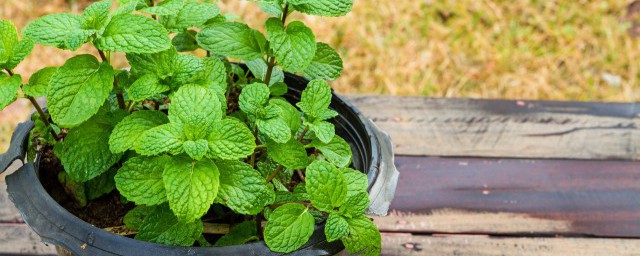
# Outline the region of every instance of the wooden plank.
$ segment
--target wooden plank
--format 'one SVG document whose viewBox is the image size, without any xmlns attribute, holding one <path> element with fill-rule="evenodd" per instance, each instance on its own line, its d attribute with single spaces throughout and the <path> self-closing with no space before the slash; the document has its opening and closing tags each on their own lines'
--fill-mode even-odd
<svg viewBox="0 0 640 256">
<path fill-rule="evenodd" d="M 48 246 L 41 242 L 40 237 L 36 234 L 25 224 L 0 224 L 0 255 L 56 255 L 55 246 Z"/>
<path fill-rule="evenodd" d="M 7 186 L 4 177 L 12 173 L 22 165 L 19 161 L 15 161 L 7 170 L 7 171 L 0 176 L 0 223 L 19 223 L 23 222 L 22 218 L 18 210 L 10 200 L 7 191 L 6 192 Z"/>
<path fill-rule="evenodd" d="M 395 198 L 390 207 L 390 216 L 374 218 L 376 223 L 383 231 L 422 233 L 457 233 L 480 234 L 589 236 L 612 237 L 640 237 L 640 162 L 626 161 L 531 160 L 519 159 L 446 158 L 429 157 L 400 157 L 395 158 L 400 175 Z"/>
<path fill-rule="evenodd" d="M 430 256 L 434 255 L 443 256 L 501 256 L 505 255 L 534 256 L 578 255 L 583 256 L 618 255 L 623 256 L 640 255 L 640 240 L 632 239 L 610 239 L 588 238 L 499 238 L 484 236 L 428 236 L 405 234 L 393 234 L 383 233 L 382 240 L 382 255 L 395 256 L 419 255 Z"/>
<path fill-rule="evenodd" d="M 374 120 L 380 127 L 391 135 L 397 155 L 461 156 L 574 159 L 640 159 L 640 121 L 639 116 L 640 110 L 635 103 L 601 103 L 497 100 L 453 99 L 440 99 L 417 97 L 346 95 L 345 97 L 353 103 L 368 117 Z"/>
</svg>

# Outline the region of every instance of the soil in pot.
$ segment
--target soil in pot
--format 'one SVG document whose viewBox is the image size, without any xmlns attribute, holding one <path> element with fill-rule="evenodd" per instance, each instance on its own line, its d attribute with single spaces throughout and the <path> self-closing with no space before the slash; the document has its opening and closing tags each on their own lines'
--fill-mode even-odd
<svg viewBox="0 0 640 256">
<path fill-rule="evenodd" d="M 132 203 L 122 203 L 120 195 L 117 190 L 115 190 L 94 200 L 89 201 L 85 207 L 79 206 L 73 198 L 67 193 L 57 177 L 59 172 L 64 171 L 64 169 L 57 157 L 56 158 L 51 147 L 45 147 L 40 150 L 40 156 L 39 178 L 43 186 L 52 198 L 71 213 L 86 222 L 100 228 L 119 226 L 123 225 L 123 216 L 136 205 Z"/>
<path fill-rule="evenodd" d="M 65 189 L 63 184 L 61 184 L 57 177 L 64 169 L 59 160 L 53 153 L 53 148 L 49 146 L 42 148 L 39 152 L 40 156 L 39 169 L 39 179 L 45 189 L 53 199 L 72 214 L 86 222 L 103 229 L 109 228 L 114 232 L 133 238 L 135 234 L 129 233 L 124 224 L 123 219 L 127 212 L 135 207 L 135 204 L 128 202 L 123 202 L 122 198 L 117 189 L 96 199 L 88 201 L 87 205 L 83 207 L 79 205 L 73 197 Z M 213 204 L 209 211 L 202 219 L 203 221 L 233 225 L 251 219 L 244 219 L 242 215 L 237 215 L 227 208 L 221 205 Z M 204 234 L 206 240 L 213 243 L 219 239 L 223 234 Z M 290 186 L 292 187 L 301 182 L 300 178 L 294 174 Z"/>
</svg>

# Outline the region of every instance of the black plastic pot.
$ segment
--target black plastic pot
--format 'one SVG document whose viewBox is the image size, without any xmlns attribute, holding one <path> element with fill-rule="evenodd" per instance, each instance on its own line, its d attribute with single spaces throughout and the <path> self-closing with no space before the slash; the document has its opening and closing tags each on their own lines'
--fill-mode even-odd
<svg viewBox="0 0 640 256">
<path fill-rule="evenodd" d="M 38 178 L 38 163 L 27 162 L 16 172 L 6 177 L 10 199 L 20 211 L 25 222 L 42 238 L 43 242 L 61 247 L 74 254 L 95 256 L 108 255 L 129 255 L 142 256 L 175 255 L 278 255 L 269 250 L 263 242 L 256 242 L 238 246 L 216 247 L 176 247 L 144 242 L 117 235 L 93 226 L 76 217 L 61 206 L 45 191 Z M 390 138 L 378 129 L 353 106 L 334 93 L 331 107 L 340 114 L 334 121 L 336 133 L 344 138 L 352 147 L 354 168 L 367 174 L 370 184 L 369 189 L 371 202 L 370 213 L 377 215 L 386 215 L 390 203 L 393 198 L 398 176 L 394 163 Z M 6 154 L 0 156 L 0 173 L 5 171 L 12 162 L 19 160 L 24 162 L 29 131 L 33 128 L 33 123 L 29 121 L 19 125 L 13 135 L 10 148 Z M 331 255 L 342 251 L 345 247 L 339 242 L 327 243 L 323 230 L 323 225 L 318 225 L 308 243 L 292 255 Z M 286 98 L 292 102 L 297 102 L 308 81 L 303 77 L 287 74 L 285 79 L 290 88 Z"/>
</svg>

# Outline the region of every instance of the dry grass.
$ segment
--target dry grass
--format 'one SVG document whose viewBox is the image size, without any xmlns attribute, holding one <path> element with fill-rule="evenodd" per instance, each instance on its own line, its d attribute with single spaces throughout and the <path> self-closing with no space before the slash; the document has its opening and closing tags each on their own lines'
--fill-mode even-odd
<svg viewBox="0 0 640 256">
<path fill-rule="evenodd" d="M 640 46 L 626 31 L 632 24 L 627 16 L 628 0 L 593 1 L 587 0 L 563 1 L 516 0 L 508 1 L 462 0 L 415 0 L 411 1 L 355 0 L 354 11 L 345 17 L 327 18 L 296 15 L 294 19 L 300 19 L 314 29 L 319 40 L 337 47 L 345 60 L 346 74 L 332 85 L 337 91 L 345 93 L 377 93 L 403 95 L 418 95 L 442 97 L 468 97 L 579 100 L 635 101 L 640 97 L 640 88 L 636 85 L 638 81 Z M 87 0 L 66 1 L 60 0 L 0 0 L 0 18 L 14 21 L 19 28 L 31 20 L 44 14 L 63 11 L 79 12 L 87 5 Z M 26 78 L 36 70 L 47 65 L 60 65 L 74 53 L 37 45 L 34 53 L 15 70 Z M 237 0 L 222 0 L 220 4 L 224 11 L 236 14 L 253 27 L 261 29 L 266 16 L 256 8 L 254 3 Z M 25 116 L 5 113 L 9 111 L 24 113 L 27 104 L 23 102 L 1 114 L 2 126 L 9 122 L 2 116 Z M 9 130 L 2 127 L 0 134 L 0 153 L 2 150 L 2 139 L 7 137 Z M 92 52 L 91 48 L 83 48 L 79 52 Z M 121 57 L 118 65 L 125 65 Z"/>
</svg>

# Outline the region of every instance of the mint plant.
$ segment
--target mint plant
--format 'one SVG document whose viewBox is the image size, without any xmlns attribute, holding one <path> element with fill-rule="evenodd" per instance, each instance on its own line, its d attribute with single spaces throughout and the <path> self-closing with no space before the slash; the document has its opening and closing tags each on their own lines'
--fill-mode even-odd
<svg viewBox="0 0 640 256">
<path fill-rule="evenodd" d="M 117 189 L 123 200 L 136 205 L 123 219 L 129 234 L 135 234 L 135 239 L 176 246 L 216 246 L 237 245 L 262 239 L 273 252 L 288 253 L 297 250 L 307 242 L 318 224 L 322 224 L 328 241 L 342 240 L 349 253 L 380 254 L 381 237 L 374 223 L 364 215 L 369 206 L 367 175 L 350 168 L 352 153 L 349 144 L 337 134 L 331 120 L 339 114 L 329 108 L 332 94 L 327 81 L 337 79 L 343 71 L 342 60 L 337 52 L 325 43 L 317 42 L 312 30 L 300 21 L 288 21 L 293 12 L 323 16 L 340 16 L 350 12 L 352 0 L 259 0 L 258 6 L 273 17 L 265 21 L 266 35 L 221 13 L 213 1 L 177 0 L 117 0 L 117 7 L 109 0 L 92 3 L 80 16 L 66 13 L 46 15 L 28 24 L 22 31 L 23 40 L 19 39 L 17 28 L 8 21 L 0 20 L 0 67 L 7 72 L 0 74 L 0 110 L 20 96 L 29 99 L 37 109 L 31 147 L 51 147 L 65 169 L 58 174 L 59 181 L 80 206 Z M 70 58 L 61 67 L 46 67 L 36 72 L 26 84 L 12 71 L 33 49 L 34 43 L 73 51 L 86 43 L 96 48 L 99 58 L 86 54 Z M 295 106 L 283 97 L 288 91 L 283 72 L 298 73 L 312 80 L 303 92 L 300 101 Z M 112 52 L 124 52 L 131 69 L 117 70 L 110 64 Z M 215 241 L 210 235 L 216 225 L 229 225 L 228 232 Z M 34 99 L 44 96 L 48 99 L 48 112 L 44 111 Z M 230 214 L 243 221 L 230 223 L 220 216 Z M 230 60 L 243 60 L 248 70 Z"/>
</svg>

